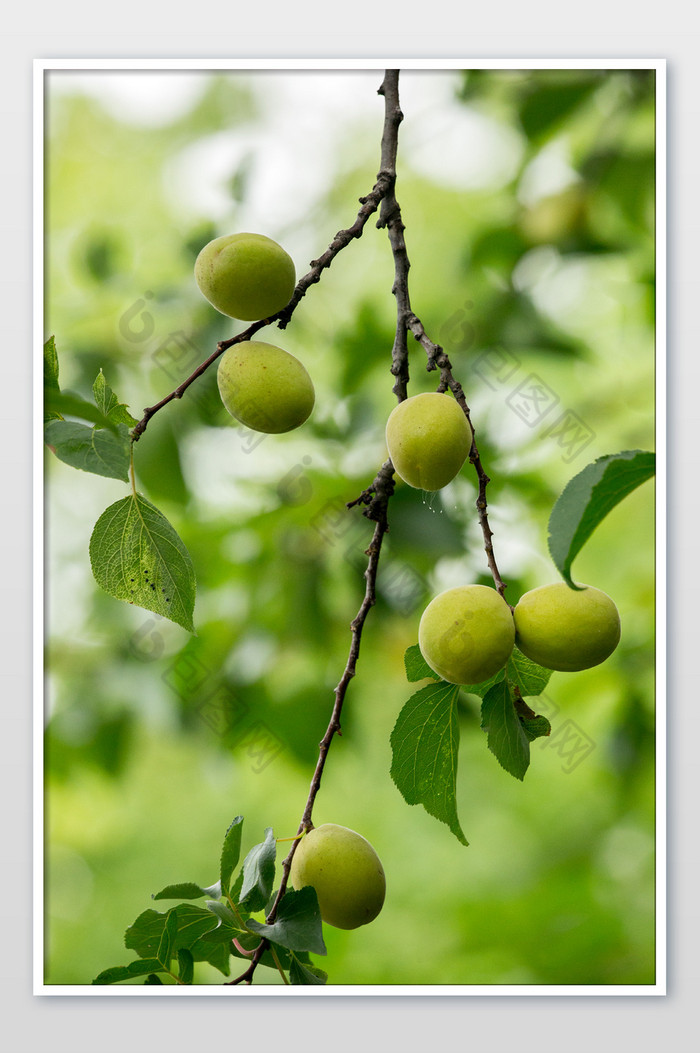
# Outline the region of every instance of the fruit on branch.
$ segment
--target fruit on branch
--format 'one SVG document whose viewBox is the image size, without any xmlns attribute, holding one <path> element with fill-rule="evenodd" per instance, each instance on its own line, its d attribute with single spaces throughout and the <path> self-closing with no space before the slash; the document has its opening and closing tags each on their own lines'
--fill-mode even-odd
<svg viewBox="0 0 700 1053">
<path fill-rule="evenodd" d="M 311 885 L 316 891 L 322 920 L 340 929 L 354 929 L 375 919 L 383 906 L 386 888 L 385 874 L 377 853 L 366 839 L 351 829 L 335 824 L 324 824 L 313 829 L 302 838 L 293 857 L 290 875 L 291 885 L 297 890 Z"/>
<path fill-rule="evenodd" d="M 420 620 L 418 636 L 420 650 L 426 662 L 442 679 L 454 684 L 477 684 L 488 679 L 504 667 L 513 649 L 515 638 L 515 628 L 510 607 L 495 589 L 481 585 L 456 586 L 441 593 L 429 603 Z"/>
<path fill-rule="evenodd" d="M 307 371 L 299 360 L 279 347 L 260 341 L 245 341 L 233 345 L 225 351 L 219 362 L 217 378 L 221 398 L 228 412 L 241 423 L 254 430 L 267 433 L 283 433 L 298 427 L 308 419 L 315 402 L 314 387 Z"/>
<path fill-rule="evenodd" d="M 435 491 L 447 485 L 459 472 L 470 450 L 472 439 L 471 428 L 461 408 L 451 396 L 434 392 L 416 395 L 406 399 L 395 407 L 388 418 L 386 429 L 386 441 L 389 455 L 400 478 L 414 488 Z"/>
<path fill-rule="evenodd" d="M 197 258 L 194 269 L 196 282 L 206 299 L 223 314 L 242 320 L 257 320 L 266 318 L 281 310 L 289 301 L 294 290 L 296 278 L 294 264 L 291 258 L 279 244 L 264 235 L 249 233 L 237 233 L 216 238 L 203 247 Z"/>
<path fill-rule="evenodd" d="M 615 604 L 607 594 L 590 586 L 582 586 L 580 590 L 571 588 L 564 581 L 536 588 L 524 594 L 515 607 L 516 646 L 531 660 L 546 668 L 559 671 L 576 671 L 590 668 L 601 663 L 611 655 L 620 640 L 620 618 Z"/>
</svg>

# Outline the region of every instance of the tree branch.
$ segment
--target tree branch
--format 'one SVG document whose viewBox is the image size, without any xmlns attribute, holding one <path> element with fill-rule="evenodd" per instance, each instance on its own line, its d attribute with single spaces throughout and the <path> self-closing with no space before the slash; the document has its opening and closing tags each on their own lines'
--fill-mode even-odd
<svg viewBox="0 0 700 1053">
<path fill-rule="evenodd" d="M 399 104 L 398 84 L 399 70 L 387 70 L 379 92 L 385 99 L 386 118 L 382 140 L 382 168 L 390 172 L 392 177 L 390 186 L 383 199 L 377 226 L 387 228 L 394 261 L 395 279 L 392 289 L 397 305 L 397 318 L 394 343 L 392 350 L 392 373 L 396 379 L 393 391 L 399 402 L 406 399 L 409 379 L 407 333 L 411 307 L 408 286 L 408 274 L 410 266 L 403 233 L 405 229 L 402 219 L 401 212 L 395 193 L 398 128 L 404 117 Z"/>
<path fill-rule="evenodd" d="M 507 586 L 502 579 L 496 561 L 492 542 L 493 532 L 490 527 L 488 516 L 486 491 L 490 478 L 484 470 L 477 445 L 474 427 L 472 423 L 470 411 L 462 386 L 454 377 L 450 360 L 443 348 L 429 339 L 422 323 L 415 314 L 411 314 L 407 321 L 408 326 L 415 339 L 424 347 L 428 361 L 426 367 L 428 371 L 440 370 L 439 391 L 443 392 L 449 389 L 462 409 L 470 425 L 472 436 L 469 459 L 476 471 L 478 482 L 478 491 L 476 506 L 483 537 L 487 561 L 497 590 L 502 597 Z"/>
<path fill-rule="evenodd" d="M 290 850 L 283 862 L 280 885 L 266 920 L 268 925 L 274 922 L 280 902 L 286 891 L 293 858 L 301 834 L 313 827 L 312 814 L 331 744 L 336 735 L 341 735 L 341 715 L 349 684 L 356 674 L 363 629 L 369 612 L 376 602 L 376 582 L 383 539 L 388 530 L 388 503 L 394 491 L 394 471 L 392 461 L 387 459 L 379 470 L 372 484 L 356 499 L 347 503 L 348 509 L 360 504 L 367 505 L 362 513 L 376 524 L 367 552 L 368 562 L 365 572 L 365 593 L 359 609 L 351 624 L 351 642 L 346 666 L 335 690 L 333 707 L 326 731 L 319 745 L 319 753 L 301 820 Z M 338 234 L 325 254 L 312 264 L 312 271 L 299 283 L 290 303 L 279 315 L 291 314 L 307 289 L 319 279 L 322 271 L 353 237 L 358 237 L 368 217 L 389 194 L 393 200 L 392 212 L 397 208 L 393 194 L 399 124 L 402 118 L 398 103 L 398 71 L 388 71 L 378 93 L 385 95 L 385 117 L 381 151 L 381 165 L 373 193 L 361 201 L 363 206 L 353 227 Z M 394 287 L 399 312 L 404 311 L 402 296 L 408 304 L 407 269 L 395 262 L 397 276 Z M 264 938 L 256 949 L 250 964 L 244 972 L 228 984 L 250 983 L 268 943 Z M 400 353 L 395 342 L 392 358 L 392 374 L 397 363 L 407 363 L 407 347 Z M 405 388 L 408 378 L 407 364 L 402 364 L 400 373 L 405 376 L 402 395 L 394 388 L 399 400 L 406 397 Z M 405 346 L 406 327 L 402 313 L 397 321 L 397 340 L 400 327 L 403 333 Z M 390 214 L 389 220 L 380 218 L 377 226 L 389 226 L 391 238 Z M 392 248 L 396 260 L 395 242 L 392 238 Z"/>
<path fill-rule="evenodd" d="M 398 70 L 387 70 L 378 92 L 385 98 L 385 116 L 381 147 L 381 166 L 373 192 L 360 202 L 364 205 L 352 227 L 338 233 L 326 253 L 311 265 L 312 269 L 298 284 L 292 299 L 282 312 L 257 326 L 279 319 L 280 328 L 286 325 L 297 304 L 341 249 L 360 234 L 369 215 L 381 204 L 377 227 L 387 229 L 394 260 L 394 281 L 392 289 L 397 304 L 397 320 L 392 355 L 391 373 L 396 378 L 393 390 L 399 402 L 406 400 L 409 377 L 407 336 L 410 331 L 427 353 L 427 371 L 440 370 L 439 391 L 450 389 L 466 416 L 472 431 L 470 461 L 475 467 L 479 482 L 477 506 L 488 563 L 498 592 L 502 595 L 506 588 L 495 561 L 487 512 L 486 487 L 490 480 L 482 467 L 468 405 L 462 387 L 453 375 L 451 363 L 443 348 L 430 340 L 420 320 L 412 310 L 408 286 L 409 260 L 404 235 L 405 228 L 395 191 L 398 130 L 403 117 L 399 103 Z M 363 514 L 375 523 L 373 537 L 367 550 L 368 562 L 365 572 L 365 594 L 357 614 L 351 623 L 351 643 L 345 669 L 336 688 L 330 721 L 319 745 L 319 753 L 301 820 L 290 850 L 283 862 L 280 885 L 266 920 L 271 925 L 287 888 L 293 857 L 302 834 L 313 827 L 312 815 L 330 748 L 335 736 L 341 734 L 341 715 L 348 687 L 356 672 L 363 630 L 369 612 L 376 602 L 376 582 L 383 539 L 388 530 L 388 503 L 394 491 L 394 469 L 391 460 L 386 460 L 371 484 L 355 499 L 347 503 L 348 508 L 365 504 Z M 250 983 L 269 941 L 263 939 L 256 949 L 248 968 L 228 984 Z M 245 335 L 219 345 L 218 353 Z"/>
<path fill-rule="evenodd" d="M 299 303 L 311 286 L 320 281 L 323 270 L 329 268 L 338 253 L 353 240 L 361 236 L 368 219 L 377 209 L 396 177 L 382 166 L 374 186 L 368 195 L 360 199 L 361 207 L 353 224 L 348 228 L 337 233 L 328 248 L 317 260 L 311 261 L 309 272 L 300 279 L 288 304 L 278 312 L 265 319 L 255 321 L 244 331 L 226 340 L 219 342 L 214 352 L 194 370 L 192 374 L 158 403 L 144 409 L 142 418 L 131 431 L 132 442 L 138 441 L 153 416 L 161 409 L 175 399 L 181 399 L 188 388 L 230 347 L 237 343 L 249 340 L 261 329 L 276 322 L 281 330 L 286 327 Z"/>
</svg>

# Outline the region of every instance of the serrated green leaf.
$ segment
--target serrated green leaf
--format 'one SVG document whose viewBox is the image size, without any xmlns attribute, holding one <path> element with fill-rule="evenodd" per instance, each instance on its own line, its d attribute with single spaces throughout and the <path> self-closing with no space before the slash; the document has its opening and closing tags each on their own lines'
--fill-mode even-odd
<svg viewBox="0 0 700 1053">
<path fill-rule="evenodd" d="M 311 886 L 298 890 L 288 889 L 280 901 L 275 921 L 271 924 L 259 923 L 252 919 L 247 922 L 248 928 L 274 943 L 293 951 L 307 951 L 323 955 L 327 953 L 322 934 L 322 922 L 316 892 Z"/>
<path fill-rule="evenodd" d="M 551 726 L 549 721 L 544 715 L 538 715 L 533 718 L 523 717 L 519 717 L 523 730 L 529 741 L 535 740 L 536 738 L 549 736 L 551 732 Z"/>
<path fill-rule="evenodd" d="M 291 953 L 291 963 L 289 971 L 290 981 L 292 985 L 326 985 L 328 974 L 315 966 L 301 962 L 297 956 Z"/>
<path fill-rule="evenodd" d="M 436 680 L 441 678 L 428 666 L 417 644 L 408 648 L 404 655 L 404 661 L 407 678 L 409 682 L 416 682 L 428 678 Z"/>
<path fill-rule="evenodd" d="M 104 416 L 114 423 L 122 423 L 132 428 L 138 421 L 128 412 L 126 404 L 120 403 L 110 386 L 106 382 L 101 369 L 93 385 L 93 396 L 97 407 Z"/>
<path fill-rule="evenodd" d="M 483 699 L 481 727 L 488 733 L 488 747 L 504 769 L 522 781 L 530 762 L 529 739 L 515 710 L 511 689 L 507 682 L 503 681 L 492 688 Z"/>
<path fill-rule="evenodd" d="M 222 849 L 220 864 L 220 875 L 221 895 L 228 896 L 230 880 L 239 860 L 242 831 L 243 816 L 238 815 L 232 822 L 227 830 Z"/>
<path fill-rule="evenodd" d="M 45 412 L 60 416 L 62 418 L 67 415 L 89 421 L 99 428 L 108 430 L 116 434 L 118 429 L 118 422 L 112 420 L 101 411 L 98 407 L 81 396 L 72 392 L 49 388 L 45 393 Z"/>
<path fill-rule="evenodd" d="M 207 945 L 203 939 L 193 945 L 191 950 L 195 961 L 206 961 L 215 968 L 219 970 L 224 976 L 229 976 L 230 972 L 231 944 L 211 944 Z"/>
<path fill-rule="evenodd" d="M 574 559 L 598 525 L 620 501 L 655 473 L 655 456 L 651 452 L 635 450 L 601 457 L 587 466 L 569 481 L 555 503 L 549 519 L 548 532 L 549 551 L 556 567 L 569 585 L 576 588 L 571 576 L 571 566 Z"/>
<path fill-rule="evenodd" d="M 191 985 L 194 977 L 194 960 L 190 951 L 184 947 L 177 950 L 178 966 L 178 976 L 181 982 L 186 985 Z"/>
<path fill-rule="evenodd" d="M 55 337 L 51 336 L 44 344 L 43 352 L 44 364 L 44 383 L 46 389 L 60 391 L 59 380 L 59 364 L 57 351 L 55 343 Z"/>
<path fill-rule="evenodd" d="M 179 536 L 159 510 L 140 494 L 133 494 L 110 506 L 99 518 L 91 536 L 89 550 L 93 573 L 98 585 L 115 598 L 134 604 L 161 615 L 194 633 L 193 617 L 196 583 L 191 558 Z"/>
<path fill-rule="evenodd" d="M 192 882 L 184 882 L 167 886 L 157 893 L 152 895 L 152 900 L 169 899 L 196 899 L 206 895 L 210 896 L 218 893 L 218 884 L 209 888 L 203 888 Z"/>
<path fill-rule="evenodd" d="M 505 669 L 508 681 L 519 689 L 522 697 L 533 697 L 539 695 L 547 685 L 552 675 L 552 671 L 540 666 L 525 656 L 515 647 Z"/>
<path fill-rule="evenodd" d="M 125 932 L 125 946 L 144 958 L 156 958 L 170 910 L 163 913 L 150 909 L 143 912 Z M 176 951 L 182 947 L 192 950 L 196 960 L 195 947 L 203 935 L 218 925 L 217 919 L 210 911 L 184 902 L 171 909 L 177 917 L 177 931 L 172 943 L 172 949 Z"/>
<path fill-rule="evenodd" d="M 45 402 L 44 421 L 62 419 L 61 414 L 55 410 L 49 410 L 46 404 L 47 397 L 54 393 L 60 393 L 59 378 L 59 362 L 53 335 L 45 342 L 43 355 L 44 361 L 44 398 Z"/>
<path fill-rule="evenodd" d="M 157 959 L 150 958 L 132 962 L 126 966 L 113 967 L 103 971 L 92 981 L 92 985 L 105 985 L 119 982 L 140 976 L 161 971 L 162 967 Z"/>
<path fill-rule="evenodd" d="M 462 844 L 468 844 L 458 820 L 455 799 L 459 740 L 459 726 L 457 718 L 457 703 L 460 687 L 440 681 L 420 689 L 403 706 L 390 738 L 393 755 L 391 770 L 392 778 L 405 799 L 410 805 L 421 804 L 433 816 L 446 824 Z"/>
<path fill-rule="evenodd" d="M 240 894 L 239 905 L 246 910 L 252 912 L 263 909 L 266 905 L 272 892 L 275 870 L 276 844 L 273 833 L 272 828 L 267 828 L 265 841 L 253 847 L 247 855 L 243 865 L 243 881 Z"/>
<path fill-rule="evenodd" d="M 130 441 L 128 431 L 123 424 L 116 433 L 75 422 L 58 419 L 52 419 L 47 422 L 44 429 L 44 441 L 60 460 L 78 469 L 102 476 L 128 482 L 130 461 Z"/>
</svg>

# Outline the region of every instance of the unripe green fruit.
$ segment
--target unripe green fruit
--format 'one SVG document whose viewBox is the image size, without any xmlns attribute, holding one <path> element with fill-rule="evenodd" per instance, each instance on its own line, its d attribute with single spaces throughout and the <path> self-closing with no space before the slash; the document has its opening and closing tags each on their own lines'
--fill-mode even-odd
<svg viewBox="0 0 700 1053">
<path fill-rule="evenodd" d="M 308 418 L 314 406 L 315 396 L 313 384 L 301 361 L 279 347 L 258 341 L 246 341 L 230 346 L 220 359 L 217 374 L 218 386 L 223 403 L 234 418 L 253 430 L 268 433 L 282 433 L 296 428 Z"/>
<path fill-rule="evenodd" d="M 546 668 L 559 671 L 578 671 L 600 664 L 614 651 L 620 639 L 620 618 L 615 604 L 607 594 L 591 586 L 583 586 L 582 591 L 572 589 L 564 581 L 533 589 L 522 596 L 515 608 L 516 645 L 528 658 Z"/>
<path fill-rule="evenodd" d="M 420 622 L 418 636 L 420 650 L 426 662 L 442 679 L 454 684 L 477 684 L 488 679 L 504 667 L 513 649 L 516 632 L 511 611 L 505 600 L 492 588 L 480 585 L 453 587 L 435 597 L 425 609 Z"/>
<path fill-rule="evenodd" d="M 324 824 L 312 830 L 302 838 L 293 857 L 290 875 L 291 884 L 298 890 L 309 885 L 315 889 L 322 919 L 333 926 L 343 929 L 354 929 L 375 919 L 384 904 L 386 885 L 383 867 L 372 845 L 361 835 L 343 826 L 332 824 Z"/>
<path fill-rule="evenodd" d="M 404 400 L 395 407 L 388 418 L 386 429 L 387 448 L 397 474 L 412 487 L 429 491 L 435 491 L 447 485 L 459 472 L 470 450 L 472 439 L 470 426 L 462 410 L 450 395 L 437 393 L 423 393 Z"/>
<path fill-rule="evenodd" d="M 242 320 L 257 320 L 269 317 L 283 308 L 289 302 L 295 287 L 295 268 L 292 259 L 279 244 L 264 235 L 249 233 L 238 233 L 217 238 L 205 245 L 198 255 L 194 269 L 196 282 L 206 299 L 223 314 Z"/>
</svg>

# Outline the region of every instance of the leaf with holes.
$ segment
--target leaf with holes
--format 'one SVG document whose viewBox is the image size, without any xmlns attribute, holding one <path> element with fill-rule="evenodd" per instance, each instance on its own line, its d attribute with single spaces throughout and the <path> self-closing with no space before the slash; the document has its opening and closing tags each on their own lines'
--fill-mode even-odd
<svg viewBox="0 0 700 1053">
<path fill-rule="evenodd" d="M 158 509 L 140 494 L 133 494 L 108 507 L 97 522 L 91 536 L 89 550 L 93 573 L 98 585 L 115 598 L 137 605 L 167 618 L 194 633 L 193 617 L 196 583 L 191 557 L 176 531 Z"/>
</svg>

